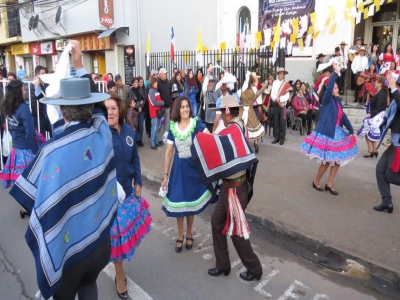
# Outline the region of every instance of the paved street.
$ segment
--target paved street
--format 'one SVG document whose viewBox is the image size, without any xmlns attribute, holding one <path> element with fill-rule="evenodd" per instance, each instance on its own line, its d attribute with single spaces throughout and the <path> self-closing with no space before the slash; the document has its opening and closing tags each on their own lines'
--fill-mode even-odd
<svg viewBox="0 0 400 300">
<path fill-rule="evenodd" d="M 355 299 L 388 299 L 366 288 L 355 280 L 321 268 L 284 250 L 269 242 L 265 235 L 253 226 L 251 240 L 264 268 L 262 280 L 256 282 L 248 283 L 241 280 L 238 276 L 243 267 L 230 242 L 232 271 L 229 277 L 212 278 L 207 273 L 207 269 L 214 266 L 214 256 L 212 246 L 211 230 L 209 221 L 213 207 L 208 209 L 195 219 L 195 248 L 191 251 L 183 250 L 181 254 L 174 253 L 174 241 L 176 237 L 176 224 L 174 219 L 166 219 L 161 209 L 161 200 L 157 195 L 158 185 L 145 180 L 143 192 L 150 204 L 153 220 L 151 232 L 144 240 L 131 261 L 124 264 L 128 278 L 128 288 L 131 299 L 263 299 L 267 298 L 283 300 L 288 299 Z M 1 299 L 33 299 L 37 290 L 35 271 L 32 255 L 25 242 L 24 235 L 29 219 L 20 220 L 18 213 L 19 207 L 3 188 L 0 192 L 1 205 L 0 218 L 0 281 Z M 110 264 L 101 274 L 98 281 L 100 299 L 119 299 L 115 292 L 113 268 Z"/>
</svg>

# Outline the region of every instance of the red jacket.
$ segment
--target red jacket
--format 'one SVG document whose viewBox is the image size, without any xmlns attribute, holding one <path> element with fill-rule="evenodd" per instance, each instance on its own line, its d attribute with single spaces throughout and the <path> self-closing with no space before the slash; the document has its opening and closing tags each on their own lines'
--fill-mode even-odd
<svg viewBox="0 0 400 300">
<path fill-rule="evenodd" d="M 161 98 L 160 94 L 157 89 L 153 88 L 150 88 L 148 95 L 148 102 L 149 112 L 150 118 L 157 118 L 157 111 L 161 109 L 161 108 L 164 104 Z"/>
<path fill-rule="evenodd" d="M 293 99 L 291 105 L 294 111 L 294 116 L 296 117 L 298 116 L 300 111 L 305 110 L 304 107 L 305 106 L 307 112 L 309 109 L 309 104 L 306 98 L 304 96 L 304 106 L 302 103 L 299 97 L 296 95 Z"/>
</svg>

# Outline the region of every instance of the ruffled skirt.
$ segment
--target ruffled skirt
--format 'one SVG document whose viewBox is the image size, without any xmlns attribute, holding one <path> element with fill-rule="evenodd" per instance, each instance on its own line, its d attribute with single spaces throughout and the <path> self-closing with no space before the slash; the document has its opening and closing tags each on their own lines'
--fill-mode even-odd
<svg viewBox="0 0 400 300">
<path fill-rule="evenodd" d="M 130 260 L 143 239 L 149 232 L 152 219 L 149 210 L 149 204 L 143 197 L 137 198 L 133 192 L 130 196 L 125 199 L 118 207 L 117 212 L 117 216 L 110 231 L 111 241 L 111 245 L 112 247 L 110 261 L 121 261 L 125 259 Z"/>
<path fill-rule="evenodd" d="M 304 139 L 304 142 L 300 146 L 300 150 L 306 155 L 312 159 L 316 159 L 320 163 L 324 164 L 328 163 L 333 166 L 335 163 L 343 166 L 352 160 L 359 152 L 356 142 L 356 137 L 350 137 L 346 131 L 339 126 L 336 125 L 334 139 L 314 131 Z"/>
<path fill-rule="evenodd" d="M 4 188 L 8 188 L 13 186 L 15 182 L 29 164 L 33 160 L 34 156 L 33 152 L 29 149 L 28 150 L 24 150 L 12 148 L 10 153 L 4 166 L 1 174 L 2 184 Z"/>
<path fill-rule="evenodd" d="M 381 132 L 380 127 L 383 122 L 385 113 L 385 111 L 383 111 L 378 114 L 375 117 L 371 118 L 367 115 L 364 119 L 362 124 L 357 133 L 357 136 L 361 138 L 365 136 L 367 136 L 369 140 L 374 141 L 379 141 L 381 137 Z"/>
</svg>

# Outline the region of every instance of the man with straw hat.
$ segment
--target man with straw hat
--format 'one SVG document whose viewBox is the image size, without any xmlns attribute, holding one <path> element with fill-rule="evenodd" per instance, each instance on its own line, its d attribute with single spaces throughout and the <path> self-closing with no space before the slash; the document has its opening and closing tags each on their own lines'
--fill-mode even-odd
<svg viewBox="0 0 400 300">
<path fill-rule="evenodd" d="M 357 85 L 357 80 L 361 73 L 367 69 L 368 67 L 368 59 L 365 55 L 366 51 L 365 47 L 361 46 L 358 50 L 359 55 L 356 56 L 353 61 L 351 65 L 351 68 L 354 75 L 355 87 L 354 102 L 359 102 L 359 106 L 360 104 L 362 107 L 363 99 L 358 97 L 360 86 Z"/>
<path fill-rule="evenodd" d="M 278 68 L 277 73 L 278 79 L 275 80 L 272 85 L 271 95 L 274 123 L 274 139 L 271 144 L 275 144 L 279 142 L 280 146 L 284 144 L 286 133 L 286 106 L 287 102 L 291 97 L 292 92 L 293 94 L 293 89 L 289 82 L 284 79 L 285 75 L 289 73 L 283 68 Z"/>
<path fill-rule="evenodd" d="M 198 133 L 193 143 L 191 150 L 192 154 L 204 183 L 208 184 L 222 179 L 221 191 L 211 220 L 212 226 L 213 243 L 216 260 L 216 267 L 208 270 L 208 274 L 212 276 L 229 275 L 231 268 L 227 240 L 227 235 L 231 236 L 233 244 L 247 271 L 240 273 L 240 278 L 247 281 L 260 280 L 262 276 L 262 265 L 253 250 L 249 238 L 250 230 L 244 212 L 253 194 L 253 184 L 258 161 L 250 146 L 246 127 L 239 115 L 239 105 L 236 97 L 229 95 L 222 98 L 220 107 L 212 110 L 220 110 L 224 124 L 227 128 L 223 130 L 217 135 L 211 135 L 203 133 Z M 245 175 L 248 169 L 248 176 Z M 216 164 L 217 160 L 221 162 Z"/>
<path fill-rule="evenodd" d="M 110 230 L 114 220 L 117 207 L 117 199 L 119 190 L 116 178 L 114 155 L 111 133 L 106 119 L 107 113 L 103 101 L 109 98 L 109 94 L 91 93 L 90 78 L 70 78 L 59 81 L 59 93 L 52 98 L 41 98 L 41 102 L 47 105 L 56 105 L 60 107 L 65 124 L 62 131 L 44 144 L 35 157 L 16 182 L 10 193 L 30 214 L 29 224 L 25 237 L 35 259 L 38 285 L 42 296 L 47 299 L 53 296 L 55 300 L 64 299 L 75 299 L 76 294 L 82 299 L 98 299 L 96 281 L 99 274 L 109 261 L 111 251 Z M 66 49 L 72 45 L 72 60 L 79 76 L 88 74 L 82 64 L 82 54 L 79 42 L 72 40 Z"/>
</svg>

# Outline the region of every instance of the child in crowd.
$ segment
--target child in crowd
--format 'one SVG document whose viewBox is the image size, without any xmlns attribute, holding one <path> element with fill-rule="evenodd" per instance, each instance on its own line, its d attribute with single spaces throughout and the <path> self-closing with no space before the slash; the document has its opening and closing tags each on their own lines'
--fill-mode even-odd
<svg viewBox="0 0 400 300">
<path fill-rule="evenodd" d="M 139 111 L 137 107 L 135 99 L 131 98 L 129 99 L 128 100 L 128 106 L 126 111 L 126 115 L 125 120 L 126 118 L 126 123 L 130 126 L 135 133 L 135 138 L 136 136 L 136 131 L 138 124 L 138 117 L 140 112 Z"/>
</svg>

